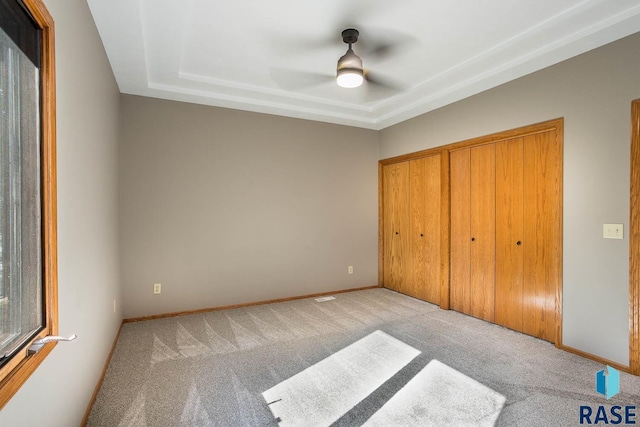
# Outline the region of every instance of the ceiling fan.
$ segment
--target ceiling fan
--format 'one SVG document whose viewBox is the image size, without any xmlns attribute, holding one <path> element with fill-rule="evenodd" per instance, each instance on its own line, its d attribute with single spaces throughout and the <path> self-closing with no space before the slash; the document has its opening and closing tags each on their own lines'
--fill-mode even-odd
<svg viewBox="0 0 640 427">
<path fill-rule="evenodd" d="M 335 81 L 341 88 L 357 88 L 366 82 L 368 87 L 387 92 L 392 91 L 399 91 L 405 89 L 396 82 L 373 73 L 368 69 L 364 68 L 363 61 L 353 50 L 353 46 L 359 40 L 360 32 L 354 28 L 346 28 L 341 33 L 342 41 L 348 45 L 346 53 L 338 61 L 335 75 L 295 70 L 272 69 L 272 76 L 276 82 L 283 87 L 294 90 Z M 401 44 L 398 40 L 388 41 L 369 42 L 361 46 L 366 58 L 379 59 L 387 59 L 394 52 L 407 45 L 408 41 L 406 37 Z M 328 42 L 322 42 L 322 47 Z"/>
</svg>

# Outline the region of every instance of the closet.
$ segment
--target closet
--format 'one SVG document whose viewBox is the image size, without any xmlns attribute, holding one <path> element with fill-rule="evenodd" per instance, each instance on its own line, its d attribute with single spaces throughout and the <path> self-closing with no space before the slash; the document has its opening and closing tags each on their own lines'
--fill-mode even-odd
<svg viewBox="0 0 640 427">
<path fill-rule="evenodd" d="M 381 286 L 430 302 L 558 344 L 561 340 L 562 262 L 562 177 L 563 119 L 545 122 L 380 161 L 380 182 L 379 281 Z"/>
<path fill-rule="evenodd" d="M 382 278 L 384 286 L 402 293 L 436 304 L 440 304 L 440 238 L 441 158 L 439 153 L 422 157 L 383 165 L 381 171 L 381 217 L 383 226 L 381 227 L 382 253 Z"/>
<path fill-rule="evenodd" d="M 450 189 L 451 211 L 450 234 L 450 292 L 452 309 L 552 342 L 556 342 L 559 309 L 561 265 L 562 146 L 557 127 L 494 142 L 450 150 Z"/>
</svg>

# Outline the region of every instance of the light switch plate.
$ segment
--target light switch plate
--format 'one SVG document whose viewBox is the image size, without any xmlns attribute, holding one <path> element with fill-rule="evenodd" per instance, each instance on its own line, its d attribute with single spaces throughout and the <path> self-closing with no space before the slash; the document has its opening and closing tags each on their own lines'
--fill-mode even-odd
<svg viewBox="0 0 640 427">
<path fill-rule="evenodd" d="M 612 239 L 623 239 L 623 224 L 603 224 L 603 238 Z"/>
</svg>

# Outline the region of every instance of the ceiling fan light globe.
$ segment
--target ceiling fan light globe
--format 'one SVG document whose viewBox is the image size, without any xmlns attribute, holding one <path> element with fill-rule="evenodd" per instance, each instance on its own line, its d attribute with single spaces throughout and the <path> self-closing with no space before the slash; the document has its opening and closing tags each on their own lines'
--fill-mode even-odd
<svg viewBox="0 0 640 427">
<path fill-rule="evenodd" d="M 364 80 L 362 70 L 352 69 L 344 69 L 338 71 L 337 78 L 337 83 L 340 87 L 347 88 L 355 88 L 361 86 Z"/>
<path fill-rule="evenodd" d="M 337 68 L 337 84 L 344 88 L 353 88 L 361 86 L 364 80 L 363 71 L 363 67 L 362 60 L 353 51 L 350 46 L 348 50 L 338 61 Z"/>
</svg>

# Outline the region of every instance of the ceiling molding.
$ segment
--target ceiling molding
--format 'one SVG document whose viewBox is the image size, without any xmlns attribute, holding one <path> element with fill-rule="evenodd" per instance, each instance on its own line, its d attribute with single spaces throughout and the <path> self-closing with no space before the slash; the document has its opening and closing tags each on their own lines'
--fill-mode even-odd
<svg viewBox="0 0 640 427">
<path fill-rule="evenodd" d="M 265 25 L 258 9 L 253 16 L 242 2 L 215 4 L 201 0 L 188 0 L 187 4 L 174 0 L 88 0 L 95 21 L 121 92 L 126 93 L 326 122 L 379 130 L 531 73 L 640 31 L 640 4 L 635 0 L 557 0 L 548 4 L 537 0 L 520 0 L 516 8 L 509 0 L 482 3 L 482 10 L 459 11 L 454 4 L 430 4 L 417 0 L 409 0 L 401 5 L 383 0 L 358 1 L 362 43 L 393 31 L 402 33 L 411 49 L 386 62 L 369 61 L 376 74 L 393 75 L 403 86 L 402 91 L 376 90 L 371 85 L 353 90 L 338 88 L 332 80 L 336 61 L 347 48 L 336 35 L 335 44 L 321 45 L 324 35 L 336 25 L 335 14 L 342 3 L 334 0 L 312 5 L 297 5 L 293 12 L 290 3 L 284 0 L 272 0 L 268 5 L 274 17 L 271 27 Z M 277 43 L 266 42 L 283 28 L 287 37 Z M 297 43 L 308 36 L 310 48 L 296 49 Z M 447 20 L 429 15 L 435 7 Z M 283 71 L 283 78 L 274 79 L 273 69 Z M 312 8 L 313 19 L 306 17 L 305 8 Z M 361 50 L 366 67 L 369 59 L 365 49 Z M 305 76 L 315 84 L 304 88 Z M 413 14 L 427 17 L 423 21 L 412 19 Z M 300 19 L 291 19 L 292 13 L 300 13 Z M 428 32 L 440 29 L 436 38 Z M 387 13 L 377 13 L 384 5 Z M 360 48 L 357 42 L 353 49 L 358 53 Z M 215 23 L 205 17 L 215 16 Z M 244 20 L 233 19 L 236 13 Z"/>
</svg>

